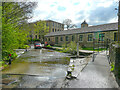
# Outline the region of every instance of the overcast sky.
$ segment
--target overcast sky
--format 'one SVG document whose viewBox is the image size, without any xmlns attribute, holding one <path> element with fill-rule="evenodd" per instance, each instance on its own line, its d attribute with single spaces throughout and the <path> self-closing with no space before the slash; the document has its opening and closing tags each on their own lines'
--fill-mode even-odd
<svg viewBox="0 0 120 90">
<path fill-rule="evenodd" d="M 53 20 L 62 23 L 64 19 L 71 19 L 73 23 L 77 25 L 77 27 L 80 27 L 80 24 L 85 20 L 90 25 L 97 25 L 101 24 L 117 22 L 117 13 L 118 11 L 114 9 L 117 8 L 118 8 L 118 0 L 38 0 L 38 4 L 33 13 L 33 18 L 28 22 L 32 22 L 40 20 Z"/>
</svg>

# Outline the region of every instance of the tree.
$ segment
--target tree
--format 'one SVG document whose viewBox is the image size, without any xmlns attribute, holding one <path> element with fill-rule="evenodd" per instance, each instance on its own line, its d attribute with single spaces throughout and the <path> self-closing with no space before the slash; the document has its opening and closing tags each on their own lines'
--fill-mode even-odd
<svg viewBox="0 0 120 90">
<path fill-rule="evenodd" d="M 71 28 L 75 28 L 78 27 L 74 24 L 72 24 L 72 20 L 70 19 L 66 19 L 63 21 L 64 25 L 66 25 L 67 30 Z"/>
<path fill-rule="evenodd" d="M 44 35 L 45 35 L 49 32 L 49 28 L 50 27 L 46 26 L 46 22 L 44 21 L 40 21 L 42 20 L 39 21 L 34 23 L 34 33 L 38 35 L 39 35 L 40 39 L 40 42 L 43 42 L 44 40 Z"/>
<path fill-rule="evenodd" d="M 15 49 L 16 49 L 22 46 L 26 43 L 27 39 L 28 39 L 27 36 L 29 33 L 29 29 L 25 29 L 25 28 L 27 24 L 27 21 L 30 17 L 31 19 L 32 14 L 31 14 L 33 9 L 36 5 L 36 3 L 30 2 L 2 2 L 2 52 L 3 58 L 7 57 L 6 51 L 7 52 L 12 52 L 14 48 Z"/>
</svg>

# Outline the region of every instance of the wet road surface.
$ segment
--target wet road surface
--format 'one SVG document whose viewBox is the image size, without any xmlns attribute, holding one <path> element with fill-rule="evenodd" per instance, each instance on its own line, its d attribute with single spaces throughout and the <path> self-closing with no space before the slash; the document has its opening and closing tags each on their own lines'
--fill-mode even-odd
<svg viewBox="0 0 120 90">
<path fill-rule="evenodd" d="M 7 68 L 2 71 L 3 87 L 4 88 L 14 88 L 12 87 L 20 88 L 45 88 L 56 87 L 60 82 L 60 81 L 64 79 L 67 73 L 67 70 L 69 62 L 70 62 L 70 58 L 66 56 L 68 56 L 68 54 L 57 52 L 49 50 L 43 49 L 33 49 L 23 54 L 18 58 L 11 63 L 13 64 L 7 67 Z"/>
</svg>

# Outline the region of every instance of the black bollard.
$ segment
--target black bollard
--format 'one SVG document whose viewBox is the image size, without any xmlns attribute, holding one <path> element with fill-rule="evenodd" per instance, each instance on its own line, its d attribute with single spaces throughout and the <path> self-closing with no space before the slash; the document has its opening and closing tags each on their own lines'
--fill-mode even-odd
<svg viewBox="0 0 120 90">
<path fill-rule="evenodd" d="M 71 75 L 72 74 L 71 71 L 67 71 L 67 76 Z"/>
<path fill-rule="evenodd" d="M 9 65 L 11 65 L 11 58 L 9 58 Z"/>
<path fill-rule="evenodd" d="M 9 54 L 9 65 L 11 65 L 11 54 Z"/>
</svg>

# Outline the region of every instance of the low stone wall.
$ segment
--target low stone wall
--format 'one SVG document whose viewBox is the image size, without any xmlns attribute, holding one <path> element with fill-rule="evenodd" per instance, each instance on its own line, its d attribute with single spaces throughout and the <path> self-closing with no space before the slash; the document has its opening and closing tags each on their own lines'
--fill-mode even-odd
<svg viewBox="0 0 120 90">
<path fill-rule="evenodd" d="M 110 61 L 115 63 L 114 72 L 116 79 L 117 82 L 120 87 L 120 47 L 119 46 L 114 44 L 115 45 L 110 45 L 109 51 Z"/>
</svg>

